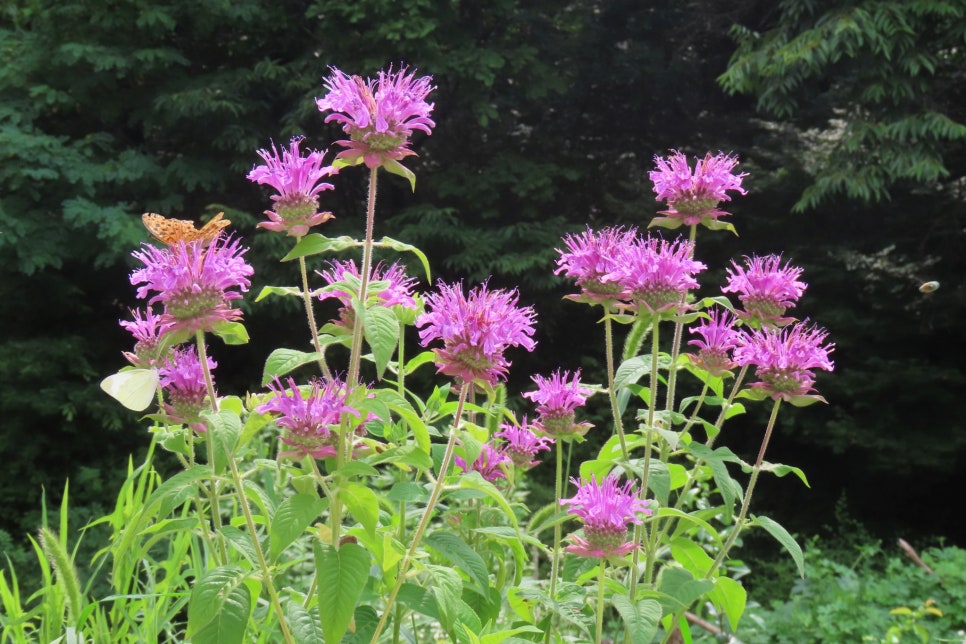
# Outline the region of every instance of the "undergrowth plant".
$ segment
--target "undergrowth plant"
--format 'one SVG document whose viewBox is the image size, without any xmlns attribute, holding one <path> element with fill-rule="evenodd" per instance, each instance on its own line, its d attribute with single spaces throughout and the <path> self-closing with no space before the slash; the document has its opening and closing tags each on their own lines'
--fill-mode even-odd
<svg viewBox="0 0 966 644">
<path fill-rule="evenodd" d="M 519 400 L 504 385 L 514 352 L 534 351 L 537 313 L 516 289 L 433 281 L 429 263 L 419 248 L 377 234 L 377 186 L 387 172 L 415 184 L 416 177 L 406 165 L 414 132 L 432 135 L 431 78 L 402 67 L 366 80 L 331 67 L 318 108 L 346 133 L 333 164 L 325 165 L 323 151 L 301 151 L 302 138 L 263 151 L 248 178 L 273 190 L 262 234 L 289 235 L 293 285 L 266 286 L 253 300 L 258 306 L 297 297 L 309 326 L 304 338 L 283 338 L 265 362 L 261 390 L 238 395 L 218 390 L 212 335 L 233 349 L 249 339 L 236 304 L 249 289 L 254 268 L 245 260 L 246 248 L 220 213 L 199 229 L 190 222 L 147 213 L 143 221 L 155 240 L 132 253 L 141 264 L 130 277 L 142 304 L 123 325 L 136 339 L 128 367 L 105 379 L 103 389 L 131 409 L 148 412 L 150 448 L 143 463 L 131 465 L 112 512 L 93 523 L 110 529 L 110 541 L 93 557 L 94 574 L 109 581 L 111 593 L 94 595 L 76 572 L 66 526 L 41 528 L 35 545 L 43 576 L 38 593 L 23 598 L 13 568 L 0 577 L 2 641 L 372 642 L 667 642 L 677 634 L 688 642 L 694 611 L 710 605 L 737 630 L 747 599 L 731 556 L 745 530 L 762 529 L 778 540 L 802 571 L 803 552 L 783 526 L 751 509 L 762 474 L 806 478 L 799 469 L 765 460 L 782 408 L 823 401 L 814 391 L 815 370 L 832 370 L 825 330 L 787 315 L 806 289 L 800 270 L 776 255 L 731 260 L 726 283 L 700 295 L 697 232 L 736 231 L 719 206 L 744 190 L 735 155 L 709 153 L 692 166 L 680 151 L 657 159 L 650 178 L 663 209 L 645 228 L 592 228 L 563 236 L 553 271 L 574 283 L 573 307 L 591 306 L 599 317 L 607 381 L 586 383 L 572 363 L 532 377 L 535 387 Z M 365 169 L 370 179 L 363 239 L 311 233 L 333 216 L 318 207 L 329 177 Z M 749 403 L 770 408 L 757 457 L 748 463 L 728 448 L 725 427 Z M 528 505 L 527 472 L 534 467 L 553 467 L 555 499 L 543 508 Z M 612 416 L 597 428 L 578 418 L 589 396 L 606 396 Z M 571 448 L 592 431 L 609 436 L 593 457 L 570 464 Z M 176 455 L 182 470 L 165 478 L 152 465 L 158 448 Z M 338 316 L 318 323 L 315 309 L 320 299 L 339 303 Z M 413 374 L 436 368 L 436 380 Z M 415 391 L 412 380 L 435 384 Z"/>
</svg>

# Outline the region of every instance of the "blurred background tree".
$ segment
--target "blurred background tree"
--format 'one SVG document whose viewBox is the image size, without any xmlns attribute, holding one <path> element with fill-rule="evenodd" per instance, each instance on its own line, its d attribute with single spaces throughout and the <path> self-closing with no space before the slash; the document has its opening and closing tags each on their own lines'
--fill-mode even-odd
<svg viewBox="0 0 966 644">
<path fill-rule="evenodd" d="M 515 359 L 511 390 L 530 389 L 530 374 L 583 367 L 587 381 L 602 380 L 596 356 L 601 335 L 591 311 L 560 299 L 570 288 L 552 273 L 561 235 L 587 226 L 646 225 L 658 207 L 646 176 L 654 156 L 675 147 L 693 156 L 720 150 L 739 153 L 750 194 L 730 204 L 740 236 L 701 234 L 699 252 L 710 267 L 709 295 L 730 257 L 778 252 L 805 268 L 810 286 L 799 311 L 831 330 L 838 370 L 818 383 L 830 406 L 786 417 L 771 457 L 806 469 L 814 489 L 783 479 L 759 503 L 792 529 L 809 531 L 831 517 L 830 507 L 844 493 L 854 512 L 882 533 L 946 535 L 966 544 L 942 490 L 963 485 L 966 448 L 962 318 L 964 313 L 964 49 L 966 10 L 963 1 L 738 2 L 643 3 L 627 0 L 457 2 L 453 0 L 262 1 L 4 0 L 0 14 L 0 364 L 0 528 L 15 534 L 35 528 L 41 484 L 54 494 L 70 476 L 73 500 L 92 509 L 112 499 L 121 462 L 147 442 L 141 423 L 98 390 L 99 379 L 119 368 L 131 339 L 116 325 L 136 302 L 127 279 L 131 250 L 147 236 L 138 218 L 146 210 L 192 220 L 223 209 L 252 249 L 249 258 L 258 271 L 252 288 L 295 282 L 291 267 L 275 260 L 288 241 L 253 229 L 268 204 L 264 192 L 244 179 L 260 148 L 304 133 L 309 147 L 325 148 L 339 136 L 314 107 L 328 64 L 365 76 L 402 62 L 434 76 L 437 130 L 416 143 L 416 192 L 396 176 L 381 180 L 377 231 L 424 248 L 439 276 L 517 286 L 540 313 L 538 351 Z M 256 390 L 263 360 L 282 336 L 293 349 L 306 342 L 297 308 L 276 302 L 246 310 L 252 344 L 243 348 L 213 345 L 218 385 L 224 391 Z M 324 233 L 361 235 L 365 173 L 344 171 L 323 206 L 337 214 Z M 738 450 L 756 445 L 759 426 L 754 417 L 726 440 Z M 941 290 L 925 296 L 917 291 L 920 281 L 936 279 Z"/>
</svg>

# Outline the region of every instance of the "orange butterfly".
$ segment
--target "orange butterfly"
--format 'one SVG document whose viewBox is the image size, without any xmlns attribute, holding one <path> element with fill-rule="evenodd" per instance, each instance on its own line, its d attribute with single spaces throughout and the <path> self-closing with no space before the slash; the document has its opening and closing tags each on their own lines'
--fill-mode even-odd
<svg viewBox="0 0 966 644">
<path fill-rule="evenodd" d="M 229 220 L 223 218 L 224 212 L 215 215 L 212 219 L 198 230 L 192 221 L 167 218 L 159 214 L 145 212 L 142 216 L 142 222 L 151 235 L 159 241 L 169 246 L 175 245 L 179 242 L 189 242 L 201 240 L 204 248 L 211 244 L 222 230 L 230 224 Z"/>
</svg>

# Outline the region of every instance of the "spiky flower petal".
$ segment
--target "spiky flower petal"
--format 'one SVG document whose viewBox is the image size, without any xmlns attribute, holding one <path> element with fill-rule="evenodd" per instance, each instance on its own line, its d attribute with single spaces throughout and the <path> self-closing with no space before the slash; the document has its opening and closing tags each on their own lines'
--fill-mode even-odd
<svg viewBox="0 0 966 644">
<path fill-rule="evenodd" d="M 750 365 L 755 367 L 758 381 L 751 383 L 752 387 L 763 389 L 775 400 L 811 395 L 815 379 L 814 370 L 832 371 L 834 366 L 829 356 L 834 347 L 833 343 L 825 344 L 828 332 L 818 327 L 810 325 L 806 321 L 781 328 L 769 327 L 754 330 L 743 336 L 741 344 L 734 350 L 734 360 L 740 365 Z"/>
<path fill-rule="evenodd" d="M 554 439 L 544 436 L 537 436 L 529 427 L 525 415 L 520 425 L 509 423 L 500 424 L 501 430 L 494 435 L 504 440 L 504 453 L 509 457 L 516 467 L 526 470 L 538 464 L 536 457 L 537 452 L 550 450 L 550 446 L 554 443 Z"/>
<path fill-rule="evenodd" d="M 583 406 L 594 391 L 580 383 L 580 370 L 573 373 L 558 369 L 548 377 L 535 375 L 531 378 L 538 387 L 537 391 L 526 392 L 521 395 L 537 404 L 536 411 L 538 415 L 533 425 L 540 431 L 549 436 L 560 439 L 564 439 L 583 436 L 593 425 L 587 422 L 575 422 L 575 408 Z"/>
<path fill-rule="evenodd" d="M 747 192 L 740 186 L 747 173 L 733 174 L 732 170 L 738 164 L 737 157 L 722 153 L 713 155 L 709 152 L 704 158 L 697 161 L 693 173 L 688 164 L 687 157 L 679 151 L 673 151 L 667 159 L 655 155 L 656 170 L 649 172 L 649 178 L 653 182 L 657 200 L 666 200 L 668 209 L 661 213 L 690 226 L 730 214 L 717 208 L 721 201 L 731 201 L 727 191 L 735 191 L 743 195 Z"/>
<path fill-rule="evenodd" d="M 560 500 L 560 504 L 569 506 L 568 513 L 578 516 L 583 522 L 583 537 L 571 535 L 572 544 L 564 550 L 582 556 L 603 558 L 626 555 L 638 545 L 628 539 L 628 524 L 642 524 L 641 514 L 652 514 L 648 502 L 637 497 L 633 483 L 629 481 L 620 486 L 617 476 L 612 474 L 599 483 L 592 477 L 590 481 L 582 483 L 576 479 L 570 479 L 577 487 L 577 492 L 572 498 Z"/>
<path fill-rule="evenodd" d="M 555 274 L 563 273 L 568 277 L 574 279 L 582 294 L 573 298 L 592 303 L 608 303 L 621 299 L 623 292 L 622 286 L 615 280 L 606 278 L 618 269 L 618 259 L 623 249 L 634 244 L 638 234 L 635 228 L 608 227 L 596 232 L 589 228 L 580 234 L 564 236 L 563 241 L 567 251 L 557 249 L 559 257 Z"/>
<path fill-rule="evenodd" d="M 175 349 L 158 371 L 160 378 L 159 382 L 165 394 L 166 400 L 164 407 L 170 421 L 187 425 L 198 431 L 205 431 L 206 427 L 200 414 L 211 407 L 205 402 L 208 394 L 204 373 L 196 348 L 192 347 L 185 349 Z M 218 366 L 211 357 L 207 358 L 209 372 Z"/>
<path fill-rule="evenodd" d="M 762 257 L 754 255 L 744 257 L 744 266 L 740 266 L 736 261 L 732 260 L 731 267 L 727 269 L 727 283 L 721 290 L 726 293 L 736 293 L 745 310 L 738 313 L 741 319 L 755 326 L 765 324 L 782 326 L 795 318 L 782 317 L 788 308 L 793 307 L 805 291 L 807 284 L 799 280 L 803 270 L 786 263 L 782 265 L 782 258 L 778 255 L 769 255 Z"/>
<path fill-rule="evenodd" d="M 603 278 L 620 284 L 624 297 L 652 314 L 671 313 L 687 309 L 686 296 L 688 291 L 697 287 L 698 283 L 694 276 L 706 268 L 705 264 L 692 259 L 694 244 L 690 240 L 678 238 L 671 242 L 651 235 L 644 239 L 638 239 L 632 245 L 622 246 L 616 259 L 616 268 Z"/>
<path fill-rule="evenodd" d="M 464 472 L 474 471 L 479 473 L 484 479 L 492 483 L 506 478 L 505 466 L 511 463 L 511 459 L 501 450 L 485 442 L 480 453 L 472 465 L 468 465 L 464 459 L 459 456 L 453 456 L 454 463 Z"/>
<path fill-rule="evenodd" d="M 367 292 L 367 299 L 386 307 L 400 306 L 407 309 L 416 310 L 418 306 L 413 295 L 413 288 L 418 280 L 407 275 L 403 266 L 397 262 L 387 266 L 381 263 L 373 267 L 370 273 Z M 328 269 L 318 272 L 328 285 L 317 295 L 320 300 L 335 298 L 339 300 L 342 305 L 339 312 L 341 324 L 352 329 L 354 317 L 352 306 L 352 299 L 357 296 L 357 289 L 353 289 L 351 285 L 360 283 L 360 270 L 354 260 L 330 260 Z"/>
<path fill-rule="evenodd" d="M 709 317 L 690 327 L 690 332 L 701 337 L 690 341 L 687 344 L 697 347 L 697 352 L 691 356 L 692 362 L 698 367 L 707 371 L 713 376 L 719 376 L 732 370 L 736 365 L 731 356 L 732 351 L 738 346 L 741 336 L 740 332 L 735 328 L 735 317 L 728 311 L 714 307 L 709 313 Z"/>
</svg>

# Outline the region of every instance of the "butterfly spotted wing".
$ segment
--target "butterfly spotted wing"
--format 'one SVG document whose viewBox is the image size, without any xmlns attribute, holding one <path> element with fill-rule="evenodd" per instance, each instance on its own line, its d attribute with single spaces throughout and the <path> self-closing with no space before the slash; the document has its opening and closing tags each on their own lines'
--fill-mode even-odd
<svg viewBox="0 0 966 644">
<path fill-rule="evenodd" d="M 192 221 L 167 218 L 159 214 L 151 213 L 143 213 L 142 218 L 143 225 L 155 239 L 169 246 L 182 242 L 202 241 L 202 245 L 206 247 L 211 244 L 222 230 L 230 224 L 229 220 L 223 218 L 224 213 L 219 213 L 198 230 Z"/>
</svg>

